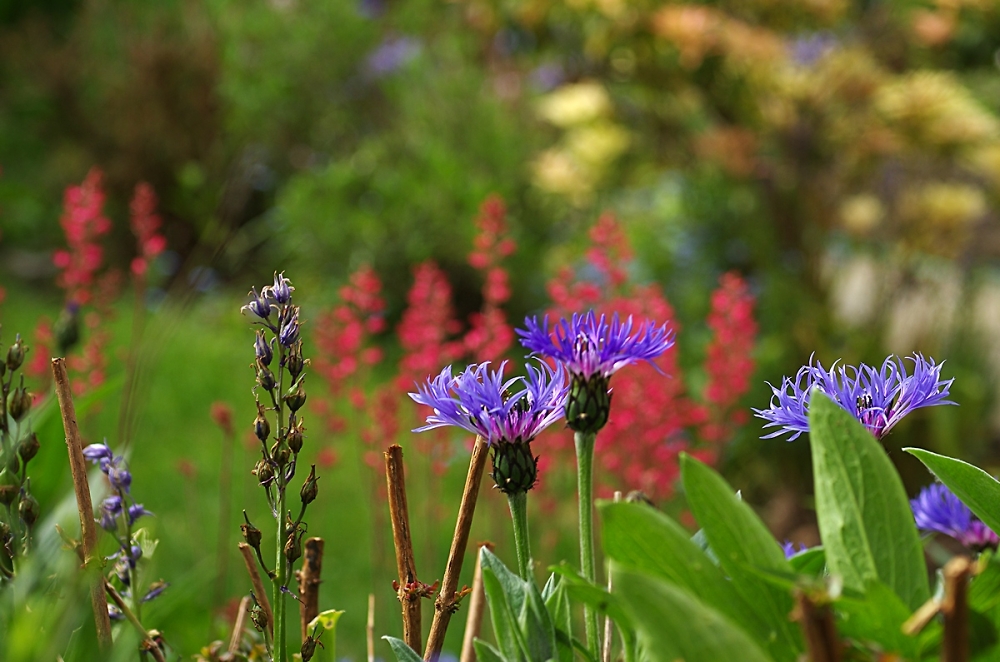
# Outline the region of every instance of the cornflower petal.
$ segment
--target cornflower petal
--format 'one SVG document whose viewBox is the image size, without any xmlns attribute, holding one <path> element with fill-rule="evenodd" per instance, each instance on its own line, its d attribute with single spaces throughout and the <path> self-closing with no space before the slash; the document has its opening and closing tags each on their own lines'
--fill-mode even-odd
<svg viewBox="0 0 1000 662">
<path fill-rule="evenodd" d="M 482 437 L 490 444 L 528 442 L 550 425 L 562 418 L 567 388 L 563 371 L 543 364 L 538 368 L 529 365 L 527 378 L 518 376 L 505 380 L 503 374 L 506 367 L 506 361 L 495 371 L 489 370 L 489 362 L 470 365 L 459 375 L 453 377 L 451 367 L 445 368 L 440 374 L 417 386 L 417 392 L 408 394 L 415 402 L 433 408 L 433 413 L 427 416 L 427 424 L 414 430 L 420 432 L 444 426 L 455 426 Z"/>
<path fill-rule="evenodd" d="M 594 311 L 590 310 L 584 315 L 574 313 L 570 320 L 563 319 L 550 330 L 548 315 L 539 323 L 537 318 L 525 318 L 526 329 L 517 329 L 516 333 L 521 337 L 521 344 L 535 354 L 551 358 L 563 365 L 570 374 L 582 376 L 588 378 L 594 375 L 608 377 L 624 366 L 646 360 L 659 369 L 653 361 L 674 344 L 673 333 L 665 324 L 658 327 L 655 322 L 647 321 L 633 334 L 633 319 L 630 315 L 623 323 L 615 313 L 609 322 L 603 313 L 598 319 Z"/>
<path fill-rule="evenodd" d="M 763 428 L 777 428 L 761 438 L 771 438 L 789 434 L 788 441 L 792 441 L 809 429 L 808 415 L 812 390 L 818 389 L 855 417 L 877 438 L 881 439 L 908 413 L 921 407 L 956 404 L 947 399 L 953 379 L 943 380 L 940 375 L 942 365 L 915 352 L 909 359 L 913 364 L 913 371 L 910 375 L 902 358 L 890 355 L 879 368 L 861 364 L 857 367 L 832 365 L 830 369 L 825 369 L 820 362 L 813 359 L 799 370 L 793 378 L 785 377 L 779 387 L 771 386 L 772 396 L 769 409 L 754 409 L 755 416 L 768 421 Z"/>
<path fill-rule="evenodd" d="M 939 532 L 955 539 L 971 549 L 997 548 L 1000 538 L 976 516 L 970 510 L 948 487 L 939 483 L 935 483 L 923 489 L 910 503 L 917 527 L 924 532 Z"/>
</svg>

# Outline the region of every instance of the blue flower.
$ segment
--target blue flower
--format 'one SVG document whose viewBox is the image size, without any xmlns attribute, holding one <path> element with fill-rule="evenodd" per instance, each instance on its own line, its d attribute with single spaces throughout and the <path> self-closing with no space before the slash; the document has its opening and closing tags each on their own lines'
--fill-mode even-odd
<svg viewBox="0 0 1000 662">
<path fill-rule="evenodd" d="M 107 468 L 113 457 L 111 449 L 105 444 L 91 444 L 83 449 L 82 453 L 87 460 L 99 465 L 102 471 L 106 472 Z"/>
<path fill-rule="evenodd" d="M 291 347 L 299 337 L 299 331 L 298 308 L 294 307 L 286 308 L 282 318 L 278 339 L 281 344 L 286 347 Z"/>
<path fill-rule="evenodd" d="M 427 418 L 427 424 L 413 431 L 418 432 L 445 426 L 456 426 L 483 437 L 489 444 L 529 442 L 547 427 L 562 418 L 567 387 L 563 372 L 542 364 L 539 369 L 529 365 L 527 378 L 519 376 L 504 380 L 503 373 L 507 362 L 502 363 L 498 371 L 489 371 L 489 362 L 470 366 L 454 377 L 450 366 L 418 388 L 418 392 L 409 394 L 413 400 L 434 410 Z"/>
<path fill-rule="evenodd" d="M 786 560 L 801 553 L 808 550 L 808 547 L 802 543 L 797 543 L 790 541 L 786 541 L 781 544 Z"/>
<path fill-rule="evenodd" d="M 522 345 L 535 354 L 551 358 L 562 364 L 571 375 L 587 378 L 597 375 L 607 378 L 624 366 L 644 360 L 651 363 L 674 344 L 673 333 L 665 324 L 658 327 L 651 321 L 645 322 L 633 336 L 633 321 L 631 315 L 622 323 L 616 313 L 608 324 L 605 314 L 598 318 L 592 309 L 584 315 L 574 314 L 568 322 L 564 317 L 550 332 L 548 315 L 539 323 L 537 318 L 525 318 L 526 330 L 517 329 Z"/>
<path fill-rule="evenodd" d="M 266 321 L 270 315 L 271 311 L 271 305 L 268 301 L 266 295 L 268 288 L 263 288 L 261 294 L 258 294 L 255 288 L 252 288 L 248 296 L 252 297 L 249 302 L 241 308 L 241 313 L 248 310 L 254 315 L 260 319 Z"/>
<path fill-rule="evenodd" d="M 925 488 L 910 502 L 917 527 L 923 532 L 939 532 L 954 538 L 969 548 L 981 550 L 987 547 L 996 548 L 999 540 L 996 534 L 977 518 L 963 502 L 943 484 L 935 483 Z"/>
<path fill-rule="evenodd" d="M 262 288 L 262 295 L 272 297 L 277 303 L 282 305 L 290 303 L 291 299 L 291 293 L 295 288 L 291 286 L 290 280 L 284 277 L 284 272 L 279 274 L 275 273 L 273 286 Z"/>
<path fill-rule="evenodd" d="M 918 408 L 936 405 L 955 404 L 947 399 L 953 379 L 943 380 L 940 375 L 943 363 L 938 364 L 916 352 L 912 357 L 907 357 L 913 364 L 912 374 L 908 373 L 903 360 L 894 356 L 888 356 L 880 368 L 865 365 L 832 367 L 827 371 L 818 361 L 802 367 L 793 378 L 784 377 L 780 389 L 771 385 L 773 395 L 768 409 L 754 409 L 756 417 L 769 421 L 764 428 L 779 428 L 762 438 L 772 438 L 788 433 L 790 442 L 809 430 L 808 414 L 811 394 L 815 387 L 855 417 L 877 438 L 881 439 L 908 413 Z"/>
</svg>

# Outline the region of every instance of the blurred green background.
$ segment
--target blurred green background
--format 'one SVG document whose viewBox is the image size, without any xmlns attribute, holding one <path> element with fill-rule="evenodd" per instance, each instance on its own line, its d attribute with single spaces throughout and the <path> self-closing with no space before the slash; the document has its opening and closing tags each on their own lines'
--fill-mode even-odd
<svg viewBox="0 0 1000 662">
<path fill-rule="evenodd" d="M 226 632 L 221 609 L 244 589 L 234 555 L 221 588 L 215 589 L 223 436 L 208 414 L 213 401 L 230 403 L 238 426 L 231 503 L 263 518 L 262 497 L 252 487 L 243 435 L 253 416 L 250 329 L 237 313 L 247 289 L 282 269 L 294 280 L 306 320 L 334 302 L 351 271 L 370 263 L 383 280 L 390 331 L 401 317 L 415 264 L 433 258 L 450 277 L 460 320 L 480 307 L 482 282 L 467 263 L 478 206 L 493 191 L 505 199 L 518 251 L 511 259 L 510 321 L 546 307 L 545 281 L 583 252 L 587 231 L 602 210 L 615 211 L 637 251 L 629 270 L 635 281 L 660 285 L 684 325 L 679 361 L 696 383 L 709 294 L 723 271 L 738 270 L 753 287 L 760 330 L 754 386 L 745 406 L 766 407 L 769 387 L 810 359 L 879 362 L 888 354 L 919 351 L 944 361 L 958 407 L 923 411 L 908 418 L 886 442 L 912 491 L 929 477 L 895 449 L 918 444 L 996 468 L 1000 455 L 1000 412 L 996 402 L 1000 357 L 1000 7 L 991 0 L 757 0 L 655 3 L 620 0 L 268 1 L 2 0 L 0 12 L 0 284 L 7 292 L 0 313 L 5 342 L 17 330 L 29 337 L 40 317 L 56 318 L 63 304 L 50 255 L 65 244 L 59 224 L 63 190 L 96 166 L 103 169 L 114 230 L 104 243 L 109 264 L 126 272 L 136 249 L 126 222 L 131 191 L 139 180 L 154 185 L 170 250 L 153 266 L 154 287 L 139 304 L 147 309 L 137 396 L 122 406 L 123 364 L 133 341 L 131 292 L 116 305 L 107 385 L 81 419 L 92 441 L 129 431 L 136 494 L 157 516 L 150 525 L 161 540 L 154 571 L 174 584 L 147 616 L 187 656 Z M 378 475 L 366 469 L 356 431 L 322 441 L 336 447 L 340 462 L 325 473 L 310 533 L 328 538 L 323 605 L 344 610 L 337 655 L 363 658 L 367 594 L 378 595 L 377 635 L 398 633 L 390 539 L 372 494 Z M 809 458 L 804 444 L 761 440 L 754 420 L 728 445 L 720 467 L 783 537 L 809 526 Z M 465 471 L 460 460 L 440 480 L 412 450 L 413 493 L 428 494 L 418 556 L 422 575 L 439 576 Z M 70 493 L 58 421 L 50 414 L 38 423 L 43 446 L 31 483 L 48 514 Z M 472 539 L 506 540 L 505 503 L 490 493 Z M 575 557 L 574 547 L 555 545 L 543 555 L 548 563 Z M 391 354 L 398 349 L 388 331 L 379 340 Z M 318 379 L 309 397 L 323 398 Z"/>
</svg>

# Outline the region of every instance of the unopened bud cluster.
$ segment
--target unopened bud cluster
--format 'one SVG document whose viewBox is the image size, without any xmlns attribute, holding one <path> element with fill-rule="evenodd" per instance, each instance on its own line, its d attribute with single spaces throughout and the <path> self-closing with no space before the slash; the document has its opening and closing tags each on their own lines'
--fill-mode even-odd
<svg viewBox="0 0 1000 662">
<path fill-rule="evenodd" d="M 29 417 L 33 401 L 32 395 L 25 386 L 22 370 L 29 348 L 17 334 L 14 341 L 5 349 L 0 342 L 0 583 L 13 577 L 14 559 L 24 554 L 30 545 L 30 532 L 40 513 L 38 501 L 31 495 L 28 465 L 40 450 L 40 444 L 36 434 L 30 431 Z"/>
</svg>

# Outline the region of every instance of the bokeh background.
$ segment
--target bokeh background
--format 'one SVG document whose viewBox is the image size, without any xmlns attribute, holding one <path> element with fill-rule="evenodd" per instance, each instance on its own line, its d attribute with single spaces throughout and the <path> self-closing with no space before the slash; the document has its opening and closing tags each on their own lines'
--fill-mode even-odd
<svg viewBox="0 0 1000 662">
<path fill-rule="evenodd" d="M 814 543 L 808 447 L 765 439 L 749 407 L 767 407 L 772 384 L 810 360 L 879 363 L 889 354 L 920 352 L 943 361 L 958 405 L 910 415 L 885 442 L 912 492 L 930 477 L 897 449 L 920 445 L 994 468 L 1000 459 L 1000 222 L 1000 6 L 991 0 L 750 0 L 706 2 L 494 0 L 228 0 L 139 2 L 124 0 L 4 0 L 0 7 L 0 340 L 21 332 L 39 355 L 67 307 L 55 253 L 67 247 L 64 192 L 98 170 L 110 230 L 96 240 L 107 295 L 88 302 L 80 318 L 81 417 L 86 438 L 128 449 L 137 499 L 158 515 L 149 526 L 161 541 L 153 569 L 173 586 L 148 612 L 148 621 L 187 657 L 223 636 L 245 583 L 234 550 L 241 508 L 263 519 L 266 506 L 250 475 L 256 449 L 244 442 L 253 417 L 252 329 L 238 311 L 250 286 L 267 284 L 276 269 L 291 277 L 306 320 L 306 353 L 322 371 L 309 383 L 310 457 L 321 465 L 320 499 L 310 516 L 310 533 L 327 538 L 323 605 L 347 610 L 338 635 L 338 656 L 362 659 L 368 593 L 377 595 L 376 635 L 400 633 L 391 582 L 394 568 L 379 466 L 380 447 L 395 441 L 407 452 L 421 577 L 440 578 L 465 469 L 468 440 L 453 434 L 422 444 L 406 432 L 418 419 L 405 394 L 414 380 L 445 365 L 406 364 L 408 311 L 429 310 L 442 286 L 425 270 L 426 297 L 413 299 L 418 265 L 434 264 L 447 286 L 455 323 L 443 326 L 437 360 L 471 358 L 446 344 L 476 327 L 475 314 L 502 309 L 506 323 L 589 299 L 553 296 L 553 284 L 595 283 L 605 304 L 673 320 L 679 333 L 671 377 L 712 415 L 713 297 L 723 274 L 739 274 L 753 300 L 753 340 L 732 379 L 748 380 L 725 406 L 741 410 L 720 432 L 674 433 L 701 424 L 693 414 L 644 446 L 659 472 L 640 480 L 607 469 L 606 490 L 644 488 L 663 507 L 684 518 L 683 495 L 675 493 L 669 466 L 680 447 L 706 454 L 762 513 L 778 536 Z M 571 466 L 553 449 L 531 516 L 542 566 L 574 558 Z M 50 529 L 70 490 L 60 427 L 51 407 L 41 403 L 34 423 L 44 447 L 30 474 Z M 152 186 L 165 244 L 137 278 L 129 205 L 139 181 Z M 366 324 L 363 347 L 332 330 L 352 273 L 377 276 L 375 291 L 361 280 L 353 310 Z M 503 558 L 512 558 L 504 500 L 488 494 L 472 537 L 495 541 Z M 493 216 L 516 251 L 476 242 Z M 343 353 L 368 349 L 369 366 L 335 374 Z M 678 406 L 653 378 L 643 382 L 655 407 Z M 505 287 L 490 294 L 488 268 L 502 264 Z M 397 430 L 377 426 L 380 407 L 396 412 Z M 42 397 L 48 387 L 43 370 L 30 385 Z"/>
</svg>

